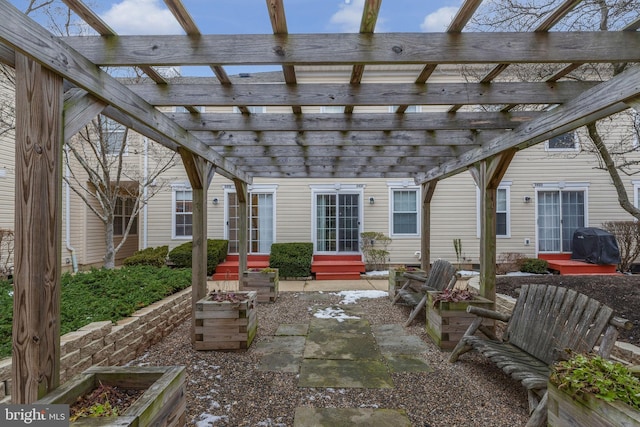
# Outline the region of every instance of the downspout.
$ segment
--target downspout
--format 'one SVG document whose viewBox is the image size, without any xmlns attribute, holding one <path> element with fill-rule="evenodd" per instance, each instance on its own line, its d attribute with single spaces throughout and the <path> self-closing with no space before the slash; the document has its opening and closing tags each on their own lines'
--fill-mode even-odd
<svg viewBox="0 0 640 427">
<path fill-rule="evenodd" d="M 70 200 L 70 186 L 69 182 L 70 174 L 70 170 L 68 162 L 65 166 L 65 235 L 65 242 L 66 248 L 71 254 L 72 269 L 75 274 L 78 270 L 77 259 L 76 255 L 75 250 L 71 245 L 71 233 L 70 229 L 71 225 L 70 211 L 71 213 Z M 68 154 L 68 147 L 65 146 L 65 150 Z M 65 157 L 68 159 L 68 155 Z"/>
<path fill-rule="evenodd" d="M 148 193 L 148 187 L 149 183 L 147 182 L 148 176 L 148 147 L 149 141 L 147 137 L 144 137 L 143 144 L 144 157 L 143 160 L 143 181 L 145 184 L 143 188 L 143 199 L 145 203 L 143 207 L 143 212 L 142 249 L 148 248 L 148 213 L 147 211 L 148 207 L 146 202 Z"/>
</svg>

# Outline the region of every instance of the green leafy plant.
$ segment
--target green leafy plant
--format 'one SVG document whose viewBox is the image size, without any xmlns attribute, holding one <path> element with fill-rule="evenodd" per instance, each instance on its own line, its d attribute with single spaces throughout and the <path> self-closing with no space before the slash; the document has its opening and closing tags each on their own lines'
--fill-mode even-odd
<svg viewBox="0 0 640 427">
<path fill-rule="evenodd" d="M 520 270 L 522 272 L 537 274 L 544 274 L 548 273 L 548 261 L 543 259 L 533 258 L 526 258 L 522 263 Z"/>
<path fill-rule="evenodd" d="M 311 267 L 313 255 L 313 243 L 309 242 L 293 242 L 289 243 L 274 243 L 271 247 L 269 262 L 269 267 L 279 269 L 279 277 L 307 277 L 311 275 Z"/>
<path fill-rule="evenodd" d="M 433 306 L 436 308 L 439 302 L 456 302 L 472 300 L 474 296 L 471 292 L 466 289 L 446 289 L 436 294 L 433 299 Z"/>
<path fill-rule="evenodd" d="M 458 267 L 458 269 L 460 269 L 461 261 L 463 257 L 462 252 L 462 243 L 460 238 L 454 238 L 453 240 L 453 244 L 456 255 Z"/>
<path fill-rule="evenodd" d="M 90 323 L 109 320 L 113 322 L 129 316 L 137 310 L 188 287 L 191 285 L 191 269 L 171 269 L 167 267 L 160 268 L 142 265 L 110 270 L 98 269 L 72 274 L 66 273 L 61 276 L 61 300 L 60 304 L 61 334 L 74 331 Z M 11 327 L 13 316 L 13 286 L 8 282 L 0 280 L 0 358 L 11 355 L 12 337 Z"/>
<path fill-rule="evenodd" d="M 640 410 L 640 379 L 632 374 L 630 370 L 620 363 L 605 359 L 593 354 L 572 354 L 568 360 L 558 362 L 554 366 L 549 380 L 560 389 L 572 396 L 580 398 L 583 394 L 592 394 L 596 397 L 605 401 L 619 401 L 629 405 L 637 410 Z"/>
<path fill-rule="evenodd" d="M 228 250 L 228 240 L 222 240 L 208 239 L 207 244 L 207 274 L 209 275 L 213 274 L 218 264 L 220 264 L 226 257 Z M 169 260 L 177 267 L 186 268 L 192 268 L 192 242 L 189 241 L 172 249 L 168 255 Z"/>
<path fill-rule="evenodd" d="M 364 232 L 360 234 L 361 240 L 361 249 L 365 259 L 366 269 L 370 271 L 375 270 L 382 270 L 386 269 L 388 257 L 390 253 L 387 249 L 388 245 L 392 242 L 392 239 L 379 232 Z"/>
<path fill-rule="evenodd" d="M 123 261 L 124 265 L 130 266 L 133 265 L 149 265 L 157 267 L 161 267 L 165 265 L 168 252 L 168 245 L 163 246 L 147 248 L 136 252 L 131 256 L 127 258 Z"/>
</svg>

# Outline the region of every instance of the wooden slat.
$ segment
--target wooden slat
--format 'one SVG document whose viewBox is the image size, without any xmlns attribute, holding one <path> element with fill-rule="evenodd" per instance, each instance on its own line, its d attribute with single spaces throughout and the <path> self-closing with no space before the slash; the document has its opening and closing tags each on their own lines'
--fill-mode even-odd
<svg viewBox="0 0 640 427">
<path fill-rule="evenodd" d="M 162 66 L 195 65 L 328 65 L 379 64 L 474 64 L 497 63 L 560 63 L 575 62 L 592 63 L 637 62 L 640 49 L 640 33 L 629 31 L 612 32 L 489 33 L 411 33 L 250 35 L 245 34 L 225 35 L 202 35 L 197 40 L 181 35 L 119 36 L 106 39 L 98 37 L 62 37 L 63 41 L 96 64 L 103 66 L 157 65 Z"/>
<path fill-rule="evenodd" d="M 167 115 L 183 128 L 192 131 L 364 131 L 442 130 L 487 129 L 512 129 L 541 115 L 541 111 L 518 111 L 510 113 L 486 112 L 462 112 L 455 114 L 432 112 L 413 113 L 404 115 L 392 113 L 376 113 L 372 114 L 360 113 L 353 115 L 346 121 L 342 113 L 306 113 L 300 117 L 289 114 L 268 113 L 246 116 L 235 113 L 202 113 L 197 116 L 185 113 L 168 113 Z"/>
<path fill-rule="evenodd" d="M 460 130 L 419 131 L 359 131 L 355 132 L 333 131 L 308 131 L 303 134 L 293 131 L 271 132 L 245 132 L 241 131 L 233 132 L 193 132 L 199 139 L 211 146 L 220 147 L 225 146 L 234 147 L 253 147 L 259 150 L 291 146 L 296 147 L 335 147 L 335 152 L 339 152 L 340 148 L 357 147 L 365 147 L 383 145 L 390 147 L 405 147 L 409 146 L 436 147 L 455 147 L 479 146 L 502 134 L 500 130 L 488 130 L 476 132 Z M 333 155 L 328 151 L 325 155 Z"/>
<path fill-rule="evenodd" d="M 477 83 L 456 83 L 406 84 L 400 83 L 374 84 L 370 83 L 353 86 L 346 84 L 320 84 L 312 83 L 293 86 L 270 84 L 238 84 L 227 87 L 217 85 L 195 84 L 175 84 L 164 86 L 145 84 L 137 84 L 127 85 L 128 88 L 151 104 L 158 106 L 192 105 L 213 106 L 233 106 L 239 103 L 251 106 L 288 106 L 292 105 L 307 106 L 335 105 L 340 106 L 349 104 L 375 106 L 387 106 L 395 103 L 411 105 L 448 105 L 454 103 L 467 105 L 484 104 L 503 104 L 511 102 L 521 104 L 535 104 L 564 103 L 575 97 L 579 93 L 596 86 L 599 82 L 589 81 L 568 81 L 551 83 L 539 82 L 532 83 L 526 82 L 518 83 L 496 82 L 489 85 Z"/>
<path fill-rule="evenodd" d="M 31 57 L 38 61 L 79 87 L 83 88 L 105 103 L 113 105 L 133 118 L 145 123 L 167 138 L 197 154 L 211 162 L 216 164 L 220 173 L 230 178 L 237 177 L 250 182 L 251 178 L 177 125 L 142 99 L 134 94 L 122 84 L 101 70 L 81 55 L 66 46 L 6 2 L 0 2 L 0 13 L 5 19 L 0 19 L 0 40 L 21 51 L 28 51 Z"/>
<path fill-rule="evenodd" d="M 377 21 L 378 15 L 382 0 L 365 0 L 360 27 L 360 34 L 369 34 L 373 33 Z M 352 69 L 350 80 L 350 85 L 357 85 L 361 82 L 364 72 L 365 66 L 362 64 L 355 64 Z M 354 107 L 353 105 L 346 105 L 344 109 L 344 113 L 349 114 L 353 113 Z"/>
</svg>

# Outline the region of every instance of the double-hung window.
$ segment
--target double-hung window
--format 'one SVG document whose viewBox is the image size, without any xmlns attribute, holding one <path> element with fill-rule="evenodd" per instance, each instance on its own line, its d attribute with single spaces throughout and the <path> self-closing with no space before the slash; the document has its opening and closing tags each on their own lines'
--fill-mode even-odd
<svg viewBox="0 0 640 427">
<path fill-rule="evenodd" d="M 503 182 L 496 190 L 496 237 L 505 238 L 510 237 L 510 190 L 511 182 Z M 480 210 L 480 191 L 476 186 L 477 192 L 477 235 L 480 236 L 481 211 Z"/>
<path fill-rule="evenodd" d="M 127 226 L 133 215 L 135 200 L 131 198 L 117 197 L 116 204 L 114 211 L 114 221 L 113 223 L 115 236 L 123 236 Z M 137 217 L 134 217 L 132 225 L 129 231 L 129 234 L 136 235 L 138 230 Z"/>
<path fill-rule="evenodd" d="M 419 187 L 399 186 L 395 187 L 390 184 L 390 236 L 419 236 Z"/>
<path fill-rule="evenodd" d="M 191 188 L 181 187 L 173 189 L 173 238 L 192 238 L 193 193 Z"/>
</svg>

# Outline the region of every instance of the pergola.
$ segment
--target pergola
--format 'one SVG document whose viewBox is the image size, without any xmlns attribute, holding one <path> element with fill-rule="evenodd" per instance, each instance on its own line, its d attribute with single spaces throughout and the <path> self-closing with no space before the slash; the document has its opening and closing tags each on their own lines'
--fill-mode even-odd
<svg viewBox="0 0 640 427">
<path fill-rule="evenodd" d="M 580 1 L 566 0 L 532 32 L 504 33 L 470 33 L 461 31 L 482 1 L 466 0 L 445 33 L 373 33 L 382 0 L 366 0 L 359 34 L 288 34 L 283 0 L 265 0 L 274 34 L 240 35 L 203 35 L 180 0 L 164 0 L 185 31 L 185 35 L 161 36 L 119 36 L 80 0 L 63 1 L 96 32 L 96 36 L 56 37 L 4 0 L 0 0 L 0 61 L 16 69 L 16 202 L 14 294 L 13 403 L 30 403 L 59 385 L 59 307 L 61 256 L 61 179 L 63 143 L 100 112 L 180 154 L 193 189 L 193 304 L 206 293 L 206 192 L 215 172 L 234 181 L 242 213 L 239 230 L 246 232 L 247 185 L 256 177 L 299 178 L 371 178 L 412 177 L 423 187 L 422 250 L 423 268 L 429 266 L 430 204 L 438 180 L 469 170 L 481 192 L 481 294 L 495 301 L 495 225 L 496 189 L 515 152 L 640 103 L 640 70 L 637 66 L 615 76 L 596 81 L 574 81 L 562 78 L 586 63 L 640 63 L 640 18 L 620 31 L 594 32 L 550 32 Z M 434 83 L 429 80 L 438 66 L 456 66 L 489 64 L 495 67 L 476 83 Z M 296 67 L 348 66 L 351 70 L 350 81 L 343 84 L 297 83 Z M 415 80 L 411 83 L 361 83 L 367 66 L 416 65 Z M 543 81 L 495 81 L 506 68 L 513 64 L 557 64 L 557 73 Z M 225 65 L 275 65 L 283 67 L 279 78 L 251 83 L 226 75 Z M 165 78 L 154 67 L 208 65 L 214 74 L 208 78 Z M 148 78 L 145 84 L 125 84 L 102 69 L 137 66 Z M 196 106 L 236 106 L 243 114 L 200 113 Z M 304 106 L 345 106 L 344 113 L 322 114 L 303 113 Z M 291 111 L 285 114 L 250 114 L 249 106 L 284 106 Z M 409 105 L 442 105 L 442 112 L 404 114 Z M 395 113 L 358 113 L 354 108 L 376 106 L 399 106 Z M 166 114 L 156 108 L 182 105 L 190 112 Z M 241 245 L 241 270 L 246 264 L 246 245 Z"/>
</svg>

